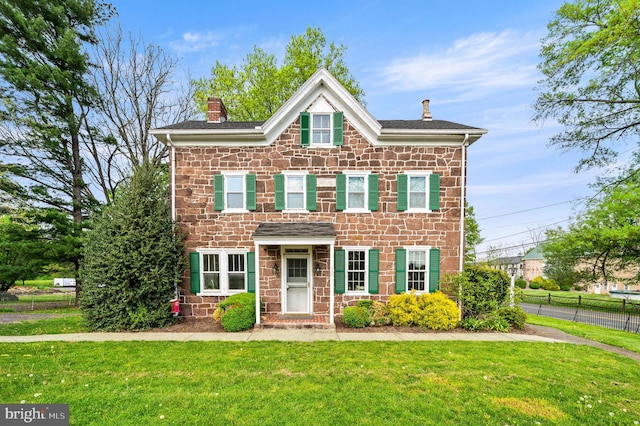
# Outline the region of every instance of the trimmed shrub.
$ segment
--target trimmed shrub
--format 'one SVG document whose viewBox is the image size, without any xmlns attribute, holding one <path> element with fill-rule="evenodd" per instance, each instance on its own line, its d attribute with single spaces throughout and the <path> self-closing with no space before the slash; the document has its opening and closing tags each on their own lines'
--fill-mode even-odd
<svg viewBox="0 0 640 426">
<path fill-rule="evenodd" d="M 256 301 L 254 293 L 240 293 L 231 296 L 221 302 L 213 315 L 214 319 L 219 318 L 224 329 L 229 332 L 234 332 L 248 330 L 254 326 L 256 319 L 256 314 L 255 305 Z"/>
<path fill-rule="evenodd" d="M 466 317 L 460 322 L 460 326 L 464 329 L 465 329 L 469 331 L 480 331 L 484 329 L 484 325 L 483 321 L 477 318 L 473 317 Z"/>
<path fill-rule="evenodd" d="M 560 290 L 563 291 L 567 291 L 567 292 L 571 290 L 571 286 L 566 284 L 561 286 L 560 285 Z"/>
<path fill-rule="evenodd" d="M 343 314 L 343 321 L 345 326 L 353 328 L 362 328 L 368 326 L 370 322 L 369 311 L 365 307 L 357 306 L 350 306 L 345 308 Z"/>
<path fill-rule="evenodd" d="M 417 299 L 420 311 L 420 315 L 417 321 L 417 325 L 422 328 L 426 328 L 434 330 L 449 330 L 455 328 L 458 324 L 460 312 L 456 304 L 440 291 L 433 293 L 420 295 Z"/>
<path fill-rule="evenodd" d="M 532 281 L 529 286 L 530 289 L 536 289 L 536 290 L 540 288 L 540 285 L 536 282 Z"/>
<path fill-rule="evenodd" d="M 466 267 L 464 271 L 457 274 L 446 276 L 442 283 L 442 287 L 445 292 L 455 295 L 461 303 L 463 311 L 463 318 L 470 317 L 476 317 L 493 312 L 501 306 L 505 305 L 509 300 L 510 277 L 503 271 L 477 266 Z"/>
<path fill-rule="evenodd" d="M 541 288 L 547 291 L 559 291 L 560 289 L 559 285 L 554 282 L 554 281 L 550 279 L 546 279 L 541 283 Z"/>
<path fill-rule="evenodd" d="M 527 283 L 523 278 L 519 278 L 515 280 L 515 287 L 523 289 L 526 289 Z"/>
<path fill-rule="evenodd" d="M 417 324 L 420 314 L 417 299 L 415 295 L 415 291 L 408 293 L 403 293 L 390 296 L 389 301 L 389 308 L 391 323 L 395 326 L 411 326 Z"/>
<path fill-rule="evenodd" d="M 369 326 L 382 326 L 389 325 L 391 322 L 389 314 L 389 308 L 386 304 L 376 301 L 365 299 L 357 301 L 356 306 L 364 308 L 368 311 L 369 317 Z"/>
<path fill-rule="evenodd" d="M 498 316 L 504 319 L 509 323 L 510 327 L 516 329 L 520 330 L 524 330 L 526 325 L 526 312 L 522 308 L 518 306 L 519 307 L 503 307 L 498 310 L 497 313 Z"/>
</svg>

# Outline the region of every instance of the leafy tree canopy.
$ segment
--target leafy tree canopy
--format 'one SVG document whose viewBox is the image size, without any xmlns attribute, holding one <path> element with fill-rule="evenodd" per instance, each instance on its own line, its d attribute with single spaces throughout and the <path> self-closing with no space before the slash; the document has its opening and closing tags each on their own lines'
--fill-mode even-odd
<svg viewBox="0 0 640 426">
<path fill-rule="evenodd" d="M 549 240 L 544 246 L 544 252 L 547 265 L 545 270 L 577 270 L 579 277 L 569 276 L 573 280 L 582 279 L 588 282 L 607 282 L 611 280 L 626 281 L 637 281 L 638 277 L 636 273 L 640 267 L 640 221 L 637 213 L 640 209 L 640 179 L 637 174 L 616 185 L 604 187 L 600 197 L 594 200 L 585 213 L 581 214 L 578 220 L 569 226 L 568 230 L 555 230 L 548 233 Z"/>
<path fill-rule="evenodd" d="M 229 66 L 216 61 L 211 77 L 192 81 L 199 110 L 207 112 L 207 98 L 213 95 L 223 99 L 230 119 L 237 121 L 259 121 L 266 120 L 279 109 L 290 96 L 320 67 L 326 68 L 358 101 L 363 102 L 364 93 L 349 71 L 344 61 L 345 45 L 335 45 L 332 41 L 327 47 L 327 40 L 320 28 L 309 27 L 304 34 L 292 36 L 286 48 L 283 64 L 279 66 L 275 56 L 255 46 L 244 60 L 241 66 Z"/>
<path fill-rule="evenodd" d="M 538 67 L 545 77 L 540 83 L 538 98 L 535 107 L 535 120 L 555 119 L 566 128 L 551 139 L 551 144 L 565 151 L 575 150 L 583 154 L 577 168 L 606 165 L 616 158 L 620 144 L 631 141 L 636 142 L 640 129 L 640 2 L 636 0 L 576 0 L 562 5 L 548 25 L 548 35 L 543 39 L 541 52 L 542 62 Z"/>
</svg>

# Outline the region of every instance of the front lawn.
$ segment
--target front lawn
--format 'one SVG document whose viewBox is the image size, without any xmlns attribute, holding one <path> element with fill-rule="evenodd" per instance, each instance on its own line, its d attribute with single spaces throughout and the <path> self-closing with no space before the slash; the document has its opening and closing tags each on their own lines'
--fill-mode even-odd
<svg viewBox="0 0 640 426">
<path fill-rule="evenodd" d="M 59 317 L 31 320 L 5 324 L 0 324 L 0 336 L 22 336 L 35 335 L 58 334 L 82 333 L 87 331 L 84 325 L 84 318 L 79 314 L 68 314 Z M 41 311 L 39 312 L 54 313 L 50 311 Z M 78 311 L 77 307 L 74 311 Z"/>
<path fill-rule="evenodd" d="M 182 342 L 51 342 L 27 344 L 0 344 L 0 401 L 7 403 L 65 403 L 70 405 L 70 425 L 208 425 L 227 424 L 242 425 L 271 424 L 340 425 L 344 424 L 523 425 L 549 424 L 572 425 L 633 424 L 640 421 L 640 370 L 636 361 L 589 347 L 565 344 L 430 341 L 426 342 Z"/>
</svg>

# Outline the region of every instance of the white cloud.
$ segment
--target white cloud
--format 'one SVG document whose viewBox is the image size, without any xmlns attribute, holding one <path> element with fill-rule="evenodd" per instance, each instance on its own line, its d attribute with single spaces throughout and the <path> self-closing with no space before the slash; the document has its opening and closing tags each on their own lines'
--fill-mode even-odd
<svg viewBox="0 0 640 426">
<path fill-rule="evenodd" d="M 209 49 L 215 47 L 220 43 L 221 35 L 209 31 L 205 33 L 199 32 L 189 32 L 183 33 L 180 39 L 170 43 L 171 48 L 181 53 L 186 53 L 197 52 Z"/>
<path fill-rule="evenodd" d="M 538 79 L 536 67 L 539 44 L 539 37 L 532 33 L 521 34 L 512 30 L 506 30 L 500 33 L 479 33 L 455 41 L 450 47 L 410 57 L 396 59 L 382 71 L 382 81 L 393 91 L 411 91 L 425 89 L 446 89 L 453 92 L 464 93 L 467 98 L 471 92 L 478 97 L 488 90 L 503 89 L 518 87 L 532 86 Z"/>
</svg>

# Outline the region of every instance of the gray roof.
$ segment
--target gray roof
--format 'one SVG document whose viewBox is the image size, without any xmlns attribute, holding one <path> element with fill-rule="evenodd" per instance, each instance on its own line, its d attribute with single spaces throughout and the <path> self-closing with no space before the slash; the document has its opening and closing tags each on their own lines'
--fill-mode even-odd
<svg viewBox="0 0 640 426">
<path fill-rule="evenodd" d="M 284 223 L 278 222 L 274 223 L 268 222 L 266 223 L 261 223 L 253 234 L 254 237 L 258 236 L 267 237 L 335 237 L 336 233 L 332 223 L 324 223 L 320 222 L 312 223 Z"/>
<path fill-rule="evenodd" d="M 469 126 L 444 120 L 434 120 L 430 121 L 416 120 L 378 120 L 383 129 L 431 130 L 465 130 L 478 129 L 475 127 Z M 187 121 L 161 127 L 158 129 L 175 130 L 240 130 L 253 129 L 258 126 L 262 126 L 264 121 L 237 122 L 231 121 L 226 121 L 218 123 L 203 121 Z"/>
</svg>

